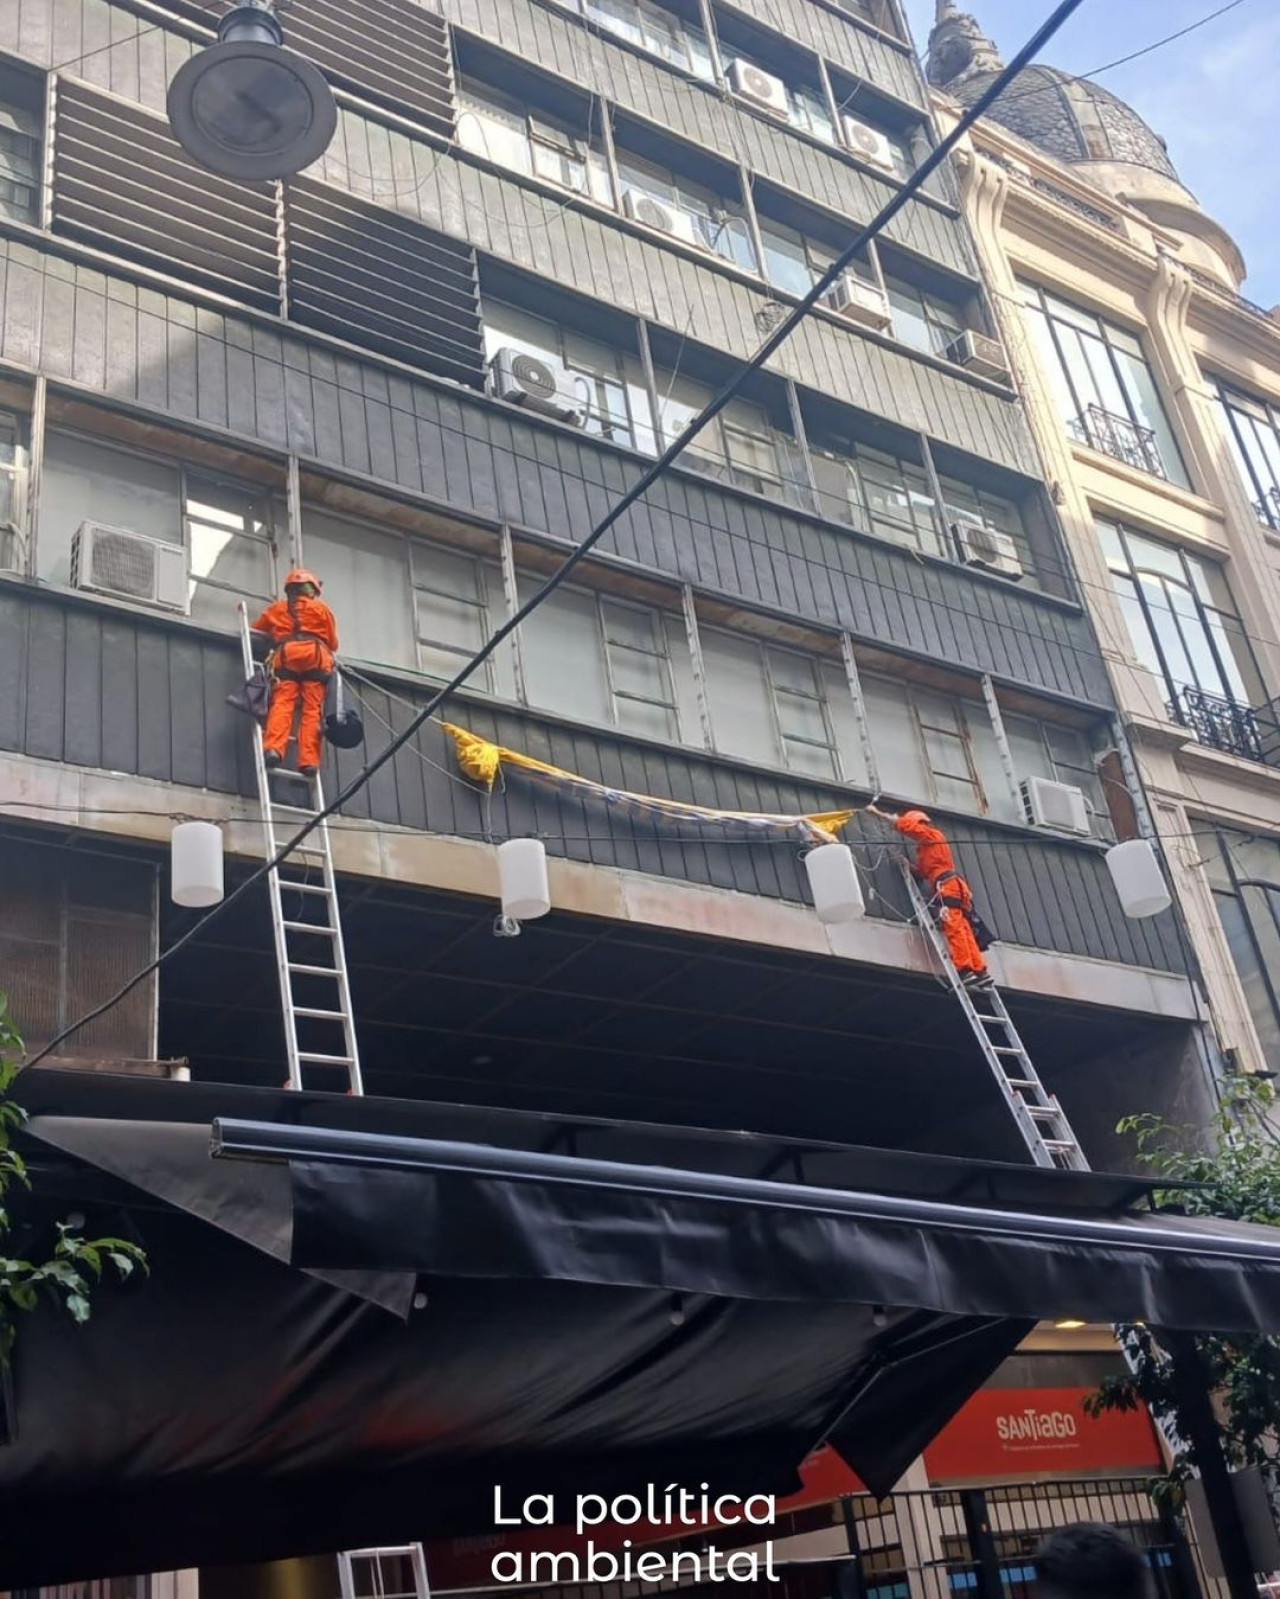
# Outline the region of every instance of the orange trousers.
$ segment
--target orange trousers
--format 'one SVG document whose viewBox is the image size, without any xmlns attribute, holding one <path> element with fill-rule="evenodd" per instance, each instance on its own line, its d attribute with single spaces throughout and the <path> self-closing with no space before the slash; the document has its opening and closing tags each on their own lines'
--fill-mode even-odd
<svg viewBox="0 0 1280 1599">
<path fill-rule="evenodd" d="M 948 898 L 962 900 L 962 907 L 944 905 L 940 908 L 939 923 L 947 943 L 953 963 L 959 972 L 985 973 L 987 966 L 984 955 L 978 945 L 966 912 L 972 905 L 972 893 L 965 879 L 955 876 L 945 883 L 941 891 Z"/>
<path fill-rule="evenodd" d="M 273 680 L 269 709 L 263 735 L 264 749 L 284 757 L 292 731 L 296 708 L 302 704 L 297 733 L 298 765 L 319 767 L 321 763 L 321 728 L 327 685 L 321 681 L 279 677 Z"/>
</svg>

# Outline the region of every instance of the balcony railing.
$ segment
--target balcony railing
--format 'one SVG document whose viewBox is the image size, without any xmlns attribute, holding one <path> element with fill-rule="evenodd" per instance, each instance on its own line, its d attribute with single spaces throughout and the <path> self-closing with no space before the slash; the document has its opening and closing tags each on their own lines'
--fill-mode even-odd
<svg viewBox="0 0 1280 1599">
<path fill-rule="evenodd" d="M 1270 765 L 1280 765 L 1280 723 L 1277 719 L 1274 705 L 1254 708 L 1192 686 L 1183 686 L 1176 691 L 1171 708 L 1174 718 L 1193 732 L 1198 742 L 1219 751 Z"/>
<path fill-rule="evenodd" d="M 1091 405 L 1069 426 L 1073 436 L 1090 447 L 1148 474 L 1167 480 L 1167 474 L 1155 432 L 1095 405 Z"/>
<path fill-rule="evenodd" d="M 1253 508 L 1258 520 L 1274 528 L 1280 527 L 1280 487 L 1273 487 L 1265 492 L 1262 496 L 1253 502 Z"/>
</svg>

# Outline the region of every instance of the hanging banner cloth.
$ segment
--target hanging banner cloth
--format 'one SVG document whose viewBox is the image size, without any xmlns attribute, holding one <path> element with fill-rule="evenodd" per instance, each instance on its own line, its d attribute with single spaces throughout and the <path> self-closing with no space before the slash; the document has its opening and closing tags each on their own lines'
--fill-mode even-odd
<svg viewBox="0 0 1280 1599">
<path fill-rule="evenodd" d="M 613 809 L 632 814 L 694 823 L 727 825 L 761 833 L 795 833 L 813 845 L 830 843 L 856 812 L 851 809 L 805 815 L 793 815 L 726 811 L 624 791 L 581 777 L 489 741 L 452 723 L 441 723 L 445 732 L 453 737 L 459 768 L 475 781 L 491 789 L 503 765 L 520 768 L 547 779 L 567 791 L 597 800 Z"/>
</svg>

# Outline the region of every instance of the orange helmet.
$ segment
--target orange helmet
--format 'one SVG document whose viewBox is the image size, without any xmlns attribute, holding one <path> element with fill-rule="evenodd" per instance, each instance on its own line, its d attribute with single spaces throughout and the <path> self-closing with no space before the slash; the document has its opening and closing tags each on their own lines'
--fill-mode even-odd
<svg viewBox="0 0 1280 1599">
<path fill-rule="evenodd" d="M 925 811 L 918 809 L 912 809 L 903 814 L 901 820 L 906 823 L 931 825 L 930 817 Z"/>
<path fill-rule="evenodd" d="M 319 579 L 312 573 L 305 569 L 294 569 L 287 574 L 284 581 L 285 589 L 306 584 L 312 585 L 318 593 L 322 590 L 322 585 Z"/>
</svg>

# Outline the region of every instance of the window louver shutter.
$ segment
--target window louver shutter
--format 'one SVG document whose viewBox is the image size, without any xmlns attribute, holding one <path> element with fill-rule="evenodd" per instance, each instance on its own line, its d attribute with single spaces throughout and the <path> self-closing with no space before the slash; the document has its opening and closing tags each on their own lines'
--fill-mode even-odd
<svg viewBox="0 0 1280 1599">
<path fill-rule="evenodd" d="M 128 258 L 173 271 L 255 307 L 277 311 L 279 304 L 276 197 L 274 185 L 233 182 L 199 168 L 185 155 L 161 118 L 71 81 L 59 80 L 55 113 L 53 229 Z"/>
<path fill-rule="evenodd" d="M 288 183 L 285 205 L 290 315 L 294 321 L 475 387 L 483 387 L 484 359 L 474 250 L 420 224 L 305 178 Z"/>
<path fill-rule="evenodd" d="M 454 133 L 454 85 L 451 54 L 446 23 L 438 13 L 412 0 L 289 0 L 277 10 L 287 46 L 310 59 L 332 81 L 371 101 L 385 105 L 450 138 Z M 233 0 L 158 0 L 167 11 L 206 25 L 215 24 L 231 9 Z"/>
</svg>

